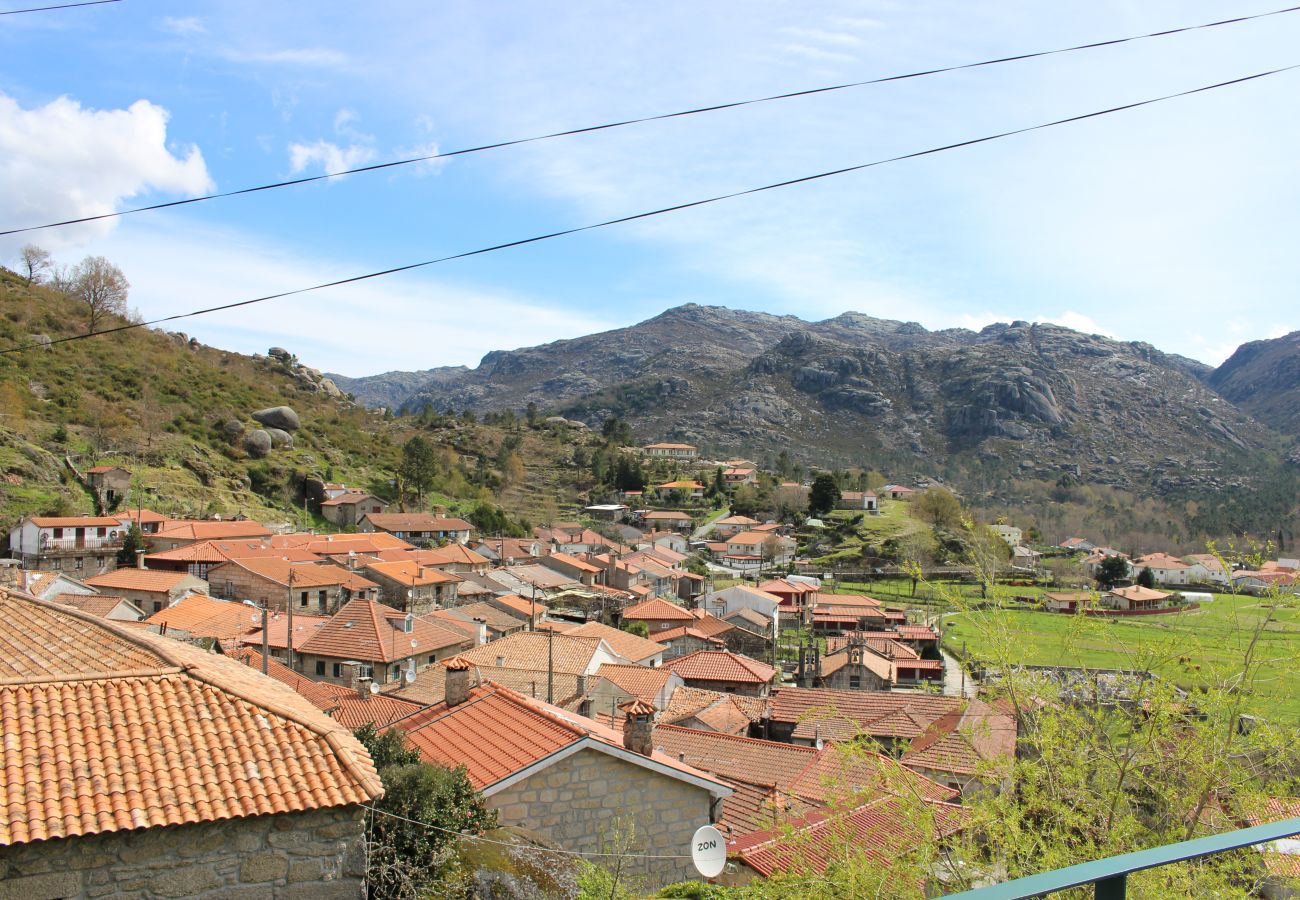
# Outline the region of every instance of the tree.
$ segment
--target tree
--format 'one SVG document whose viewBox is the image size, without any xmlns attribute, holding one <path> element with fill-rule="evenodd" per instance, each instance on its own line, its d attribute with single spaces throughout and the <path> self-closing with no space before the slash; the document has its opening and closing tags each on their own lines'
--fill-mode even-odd
<svg viewBox="0 0 1300 900">
<path fill-rule="evenodd" d="M 393 900 L 435 895 L 434 885 L 452 863 L 459 833 L 479 834 L 497 826 L 497 816 L 471 784 L 464 767 L 449 769 L 422 762 L 418 752 L 407 745 L 404 733 L 395 729 L 379 734 L 372 724 L 357 729 L 353 734 L 368 749 L 383 784 L 384 796 L 373 803 L 377 811 L 370 820 L 369 857 L 367 880 L 368 896 L 374 900 Z"/>
<path fill-rule="evenodd" d="M 408 440 L 403 448 L 399 474 L 407 490 L 414 492 L 418 502 L 422 503 L 425 495 L 433 487 L 438 473 L 436 458 L 431 445 L 423 437 L 416 435 Z"/>
<path fill-rule="evenodd" d="M 52 270 L 53 264 L 50 253 L 35 245 L 29 244 L 22 247 L 20 251 L 20 258 L 28 286 L 41 283 L 46 273 Z"/>
<path fill-rule="evenodd" d="M 1154 574 L 1149 567 L 1143 567 L 1136 578 L 1137 585 L 1146 588 L 1155 588 L 1155 579 Z"/>
<path fill-rule="evenodd" d="M 833 509 L 842 496 L 833 474 L 824 473 L 817 476 L 810 490 L 808 502 L 808 512 L 811 517 L 818 517 L 826 515 Z"/>
<path fill-rule="evenodd" d="M 145 549 L 140 527 L 136 522 L 132 522 L 124 537 L 122 546 L 117 555 L 117 563 L 119 568 L 128 568 L 135 567 L 137 563 L 136 556 L 138 551 Z"/>
<path fill-rule="evenodd" d="M 85 306 L 88 316 L 88 331 L 93 333 L 108 315 L 126 316 L 129 283 L 120 269 L 103 257 L 87 256 L 70 273 L 70 294 Z"/>
<path fill-rule="evenodd" d="M 1127 561 L 1122 556 L 1107 556 L 1098 566 L 1096 574 L 1096 580 L 1101 587 L 1109 589 L 1122 580 L 1127 578 L 1129 574 L 1129 567 Z"/>
<path fill-rule="evenodd" d="M 624 620 L 621 624 L 621 630 L 634 635 L 644 638 L 649 638 L 649 633 L 648 625 L 645 621 L 639 620 Z"/>
<path fill-rule="evenodd" d="M 610 417 L 602 424 L 602 435 L 611 443 L 621 446 L 631 445 L 633 439 L 631 427 L 627 422 L 617 417 Z"/>
<path fill-rule="evenodd" d="M 912 502 L 913 515 L 920 520 L 942 528 L 954 529 L 960 526 L 963 518 L 963 511 L 960 503 L 950 491 L 938 486 L 928 489 Z"/>
<path fill-rule="evenodd" d="M 526 419 L 527 423 L 530 428 L 536 427 L 540 420 L 540 412 L 535 402 L 531 401 L 527 404 L 526 413 Z"/>
</svg>

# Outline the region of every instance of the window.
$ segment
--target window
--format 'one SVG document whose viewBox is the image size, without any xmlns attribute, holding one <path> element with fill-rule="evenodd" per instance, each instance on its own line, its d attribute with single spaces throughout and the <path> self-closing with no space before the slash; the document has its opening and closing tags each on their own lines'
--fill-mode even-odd
<svg viewBox="0 0 1300 900">
<path fill-rule="evenodd" d="M 84 567 L 84 557 L 76 557 L 75 560 L 75 570 L 82 570 Z"/>
<path fill-rule="evenodd" d="M 436 660 L 436 655 L 432 654 L 428 656 L 427 663 L 432 666 Z"/>
<path fill-rule="evenodd" d="M 54 539 L 61 539 L 63 536 L 63 528 L 57 527 L 52 529 L 52 535 Z"/>
<path fill-rule="evenodd" d="M 851 675 L 849 679 L 849 687 L 852 689 L 859 689 L 861 686 L 861 677 L 857 675 Z"/>
<path fill-rule="evenodd" d="M 317 675 L 324 676 L 326 671 L 326 663 L 322 660 L 317 660 L 315 664 L 315 671 Z"/>
<path fill-rule="evenodd" d="M 161 611 L 163 607 L 162 601 L 155 600 L 153 604 L 153 612 L 157 613 Z"/>
<path fill-rule="evenodd" d="M 328 595 L 327 590 L 320 590 L 318 593 L 318 600 L 320 607 L 322 610 L 326 608 Z"/>
<path fill-rule="evenodd" d="M 308 598 L 306 592 L 301 592 L 299 600 L 299 604 L 300 608 L 306 608 L 308 604 Z"/>
<path fill-rule="evenodd" d="M 341 677 L 341 672 L 342 668 L 340 663 L 333 663 L 333 677 L 337 678 Z"/>
<path fill-rule="evenodd" d="M 400 664 L 392 664 L 391 671 L 390 680 L 399 680 L 401 672 L 401 668 Z"/>
</svg>

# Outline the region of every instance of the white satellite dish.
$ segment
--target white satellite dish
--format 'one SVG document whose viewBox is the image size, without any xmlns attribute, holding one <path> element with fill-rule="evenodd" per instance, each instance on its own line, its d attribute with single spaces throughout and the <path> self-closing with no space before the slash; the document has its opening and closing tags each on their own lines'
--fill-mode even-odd
<svg viewBox="0 0 1300 900">
<path fill-rule="evenodd" d="M 691 840 L 691 855 L 695 867 L 700 874 L 707 878 L 717 877 L 726 866 L 726 841 L 722 834 L 710 824 L 696 830 Z"/>
<path fill-rule="evenodd" d="M 379 686 L 375 683 L 372 680 L 369 685 L 369 691 L 372 695 L 379 694 L 380 690 Z"/>
</svg>

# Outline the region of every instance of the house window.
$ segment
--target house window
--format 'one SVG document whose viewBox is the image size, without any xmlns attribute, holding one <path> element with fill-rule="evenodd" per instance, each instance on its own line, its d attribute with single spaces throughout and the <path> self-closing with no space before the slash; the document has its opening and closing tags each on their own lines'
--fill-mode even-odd
<svg viewBox="0 0 1300 900">
<path fill-rule="evenodd" d="M 436 660 L 436 655 L 432 654 L 428 656 L 427 663 L 432 666 Z"/>
<path fill-rule="evenodd" d="M 63 528 L 57 527 L 52 529 L 52 535 L 54 539 L 61 539 L 63 536 Z"/>
<path fill-rule="evenodd" d="M 327 605 L 327 590 L 320 590 L 318 593 L 318 600 L 321 610 L 325 609 Z"/>
<path fill-rule="evenodd" d="M 326 663 L 322 660 L 317 660 L 315 664 L 315 671 L 317 675 L 324 676 L 326 671 Z"/>
<path fill-rule="evenodd" d="M 858 675 L 851 675 L 849 679 L 849 687 L 852 689 L 859 689 L 861 686 L 861 677 Z"/>
<path fill-rule="evenodd" d="M 163 602 L 159 600 L 155 600 L 153 604 L 153 612 L 157 613 L 161 611 L 163 607 Z"/>
<path fill-rule="evenodd" d="M 307 592 L 300 592 L 299 603 L 300 608 L 306 608 L 308 604 L 308 596 Z"/>
<path fill-rule="evenodd" d="M 75 560 L 75 570 L 82 570 L 84 566 L 84 557 L 77 557 Z"/>
<path fill-rule="evenodd" d="M 340 663 L 333 663 L 333 677 L 337 678 L 341 677 L 342 668 Z"/>
<path fill-rule="evenodd" d="M 400 678 L 401 668 L 400 664 L 392 664 L 391 671 L 390 680 L 396 680 Z"/>
</svg>

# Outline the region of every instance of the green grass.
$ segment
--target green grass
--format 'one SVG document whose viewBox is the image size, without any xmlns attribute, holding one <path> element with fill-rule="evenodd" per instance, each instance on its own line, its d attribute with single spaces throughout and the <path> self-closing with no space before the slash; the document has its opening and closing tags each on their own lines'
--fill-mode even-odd
<svg viewBox="0 0 1300 900">
<path fill-rule="evenodd" d="M 1187 689 L 1222 682 L 1240 672 L 1246 651 L 1260 623 L 1268 618 L 1255 653 L 1263 663 L 1252 684 L 1245 685 L 1245 711 L 1279 721 L 1300 722 L 1300 608 L 1267 608 L 1268 599 L 1217 594 L 1215 601 L 1196 610 L 1161 616 L 1118 618 L 1073 616 L 1011 607 L 954 614 L 945 621 L 944 644 L 953 651 L 966 650 L 979 659 L 1008 659 L 1028 664 L 1150 670 Z"/>
</svg>

